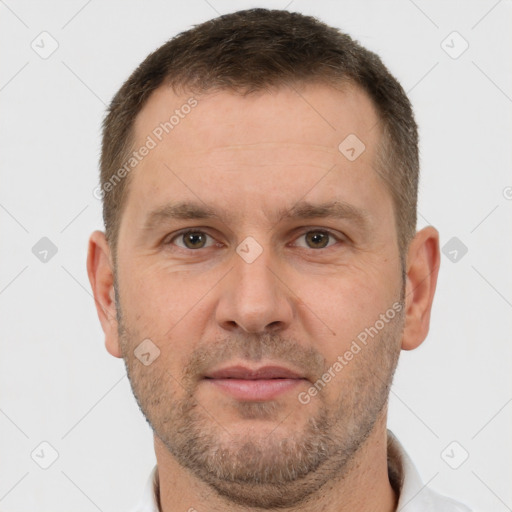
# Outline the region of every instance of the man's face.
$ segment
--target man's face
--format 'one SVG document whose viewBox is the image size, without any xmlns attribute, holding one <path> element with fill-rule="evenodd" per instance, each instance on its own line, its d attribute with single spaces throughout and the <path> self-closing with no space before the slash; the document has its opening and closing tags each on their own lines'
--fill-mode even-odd
<svg viewBox="0 0 512 512">
<path fill-rule="evenodd" d="M 376 113 L 368 97 L 352 87 L 343 92 L 321 85 L 311 85 L 299 92 L 289 89 L 243 97 L 224 91 L 195 98 L 199 103 L 161 139 L 133 172 L 119 233 L 116 284 L 120 344 L 135 396 L 157 437 L 156 444 L 166 449 L 179 464 L 236 502 L 270 507 L 296 504 L 336 474 L 341 475 L 376 424 L 383 425 L 389 387 L 400 347 L 403 319 L 396 306 L 403 298 L 403 284 L 391 195 L 374 166 L 380 133 Z M 163 87 L 155 92 L 137 119 L 135 148 L 142 146 L 157 126 L 189 100 Z M 247 380 L 243 375 L 214 373 L 235 365 L 251 370 L 267 366 L 285 367 L 301 378 Z M 146 367 L 133 352 L 145 338 L 157 346 L 161 354 Z M 340 152 L 338 145 L 352 133 L 365 144 L 365 150 L 354 160 L 346 157 L 361 150 Z M 209 210 L 214 216 L 196 216 L 198 209 Z M 166 208 L 179 203 L 193 203 L 193 207 Z M 319 208 L 336 203 L 338 209 Z M 285 499 L 284 487 L 293 490 Z"/>
</svg>

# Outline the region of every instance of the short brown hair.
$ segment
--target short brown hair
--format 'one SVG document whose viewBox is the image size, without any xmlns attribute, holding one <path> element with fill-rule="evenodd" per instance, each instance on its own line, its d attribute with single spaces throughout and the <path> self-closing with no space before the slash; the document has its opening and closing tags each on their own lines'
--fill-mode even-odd
<svg viewBox="0 0 512 512">
<path fill-rule="evenodd" d="M 379 115 L 382 135 L 375 169 L 386 183 L 393 199 L 399 250 L 402 260 L 409 243 L 415 234 L 418 178 L 419 173 L 417 128 L 410 102 L 397 80 L 391 75 L 378 56 L 364 48 L 346 34 L 311 17 L 292 12 L 257 8 L 236 12 L 218 17 L 179 34 L 152 53 L 139 65 L 113 98 L 103 123 L 103 133 L 100 182 L 103 194 L 103 215 L 107 237 L 115 262 L 118 233 L 129 184 L 129 176 L 110 187 L 106 186 L 128 158 L 133 149 L 135 119 L 152 93 L 162 85 L 198 93 L 216 90 L 227 90 L 244 94 L 289 85 L 320 82 L 336 85 L 352 83 L 364 90 L 372 100 Z"/>
</svg>

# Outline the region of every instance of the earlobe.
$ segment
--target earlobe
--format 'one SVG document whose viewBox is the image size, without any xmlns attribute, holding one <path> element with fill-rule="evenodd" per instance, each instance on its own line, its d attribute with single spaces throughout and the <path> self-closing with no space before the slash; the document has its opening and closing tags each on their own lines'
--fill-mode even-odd
<svg viewBox="0 0 512 512">
<path fill-rule="evenodd" d="M 109 353 L 115 357 L 122 357 L 119 343 L 114 288 L 114 277 L 110 254 L 110 249 L 104 233 L 100 231 L 96 231 L 91 234 L 88 247 L 87 270 L 89 279 L 92 289 L 98 316 L 103 330 L 105 334 L 105 344 Z"/>
<path fill-rule="evenodd" d="M 406 313 L 404 331 L 402 341 L 402 349 L 409 350 L 417 348 L 425 339 L 428 334 L 432 304 L 436 287 L 440 263 L 439 234 L 435 228 L 428 226 L 418 232 L 409 247 L 407 258 L 407 273 L 405 297 L 405 307 Z"/>
</svg>

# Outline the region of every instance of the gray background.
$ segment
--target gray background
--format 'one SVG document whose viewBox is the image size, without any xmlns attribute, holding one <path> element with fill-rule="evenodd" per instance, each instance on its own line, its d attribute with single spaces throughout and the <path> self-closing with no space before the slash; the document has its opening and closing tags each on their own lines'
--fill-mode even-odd
<svg viewBox="0 0 512 512">
<path fill-rule="evenodd" d="M 122 361 L 107 354 L 86 273 L 86 251 L 89 232 L 102 227 L 100 203 L 91 193 L 97 184 L 101 121 L 107 104 L 127 76 L 146 55 L 175 34 L 216 15 L 257 5 L 293 10 L 313 15 L 344 30 L 381 56 L 409 93 L 420 125 L 422 169 L 418 229 L 430 223 L 439 229 L 444 250 L 430 334 L 419 350 L 403 353 L 391 396 L 389 425 L 414 459 L 425 483 L 439 491 L 459 498 L 478 511 L 512 511 L 512 406 L 511 365 L 512 300 L 511 239 L 512 199 L 511 148 L 512 118 L 511 1 L 319 1 L 265 2 L 193 0 L 187 2 L 74 0 L 48 2 L 0 0 L 0 44 L 1 158 L 0 219 L 2 234 L 0 276 L 1 343 L 0 374 L 0 511 L 116 511 L 129 509 L 138 499 L 155 461 L 150 430 L 133 399 Z M 47 470 L 39 466 L 51 463 L 52 449 L 59 455 Z M 42 238 L 47 237 L 58 251 L 54 254 Z"/>
</svg>

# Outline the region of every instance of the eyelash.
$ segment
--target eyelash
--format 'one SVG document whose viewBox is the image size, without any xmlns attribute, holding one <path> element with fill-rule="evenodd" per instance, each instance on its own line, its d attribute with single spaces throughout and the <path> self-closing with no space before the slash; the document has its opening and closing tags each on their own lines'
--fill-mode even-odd
<svg viewBox="0 0 512 512">
<path fill-rule="evenodd" d="M 180 231 L 169 239 L 164 239 L 163 246 L 175 245 L 173 242 L 181 237 L 189 233 L 197 233 L 205 235 L 213 240 L 213 237 L 201 229 L 189 229 Z M 338 242 L 342 242 L 346 240 L 338 236 L 329 230 L 323 228 L 313 229 L 309 228 L 308 230 L 299 234 L 295 240 L 308 234 L 309 233 L 320 233 L 328 236 Z M 216 244 L 212 244 L 209 246 L 203 247 L 196 249 L 192 249 L 176 245 L 180 249 L 189 252 L 196 252 L 202 249 L 207 249 Z M 325 247 L 318 248 L 316 249 L 308 247 L 300 247 L 303 249 L 308 249 L 314 251 L 319 251 L 322 249 L 328 249 L 336 244 L 332 244 Z"/>
</svg>

